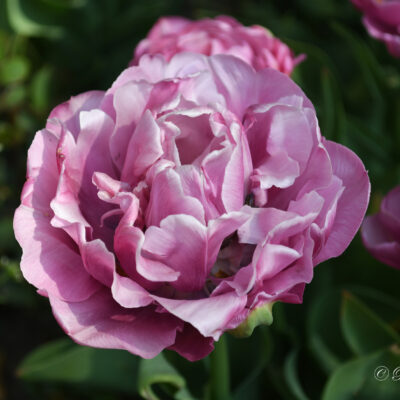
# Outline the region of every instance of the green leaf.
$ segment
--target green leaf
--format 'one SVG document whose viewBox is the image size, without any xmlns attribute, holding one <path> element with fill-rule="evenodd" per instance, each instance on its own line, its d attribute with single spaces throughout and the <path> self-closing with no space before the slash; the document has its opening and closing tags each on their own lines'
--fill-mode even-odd
<svg viewBox="0 0 400 400">
<path fill-rule="evenodd" d="M 369 355 L 364 356 L 348 362 L 339 367 L 331 376 L 324 389 L 322 400 L 398 400 L 400 392 L 398 377 L 398 373 L 400 364 L 400 349 L 395 346 L 390 349 L 385 349 Z"/>
<path fill-rule="evenodd" d="M 331 138 L 334 131 L 335 125 L 335 96 L 333 84 L 332 79 L 330 75 L 329 70 L 323 68 L 321 75 L 321 82 L 323 98 L 324 102 L 321 125 L 322 131 L 327 138 Z"/>
<path fill-rule="evenodd" d="M 30 88 L 31 94 L 32 107 L 36 112 L 41 113 L 47 112 L 50 104 L 50 97 L 52 85 L 53 72 L 50 67 L 45 66 L 38 71 L 33 77 Z"/>
<path fill-rule="evenodd" d="M 13 232 L 13 216 L 6 216 L 0 219 L 0 239 L 1 237 L 0 246 L 0 254 L 8 252 L 17 248 L 18 245 L 15 239 Z"/>
<path fill-rule="evenodd" d="M 366 46 L 365 42 L 361 40 L 351 31 L 343 25 L 333 21 L 331 25 L 335 32 L 344 39 L 344 43 L 348 46 L 359 65 L 360 70 L 363 76 L 363 83 L 368 89 L 374 101 L 373 104 L 373 113 L 371 116 L 375 118 L 374 125 L 378 127 L 382 125 L 382 121 L 384 113 L 385 103 L 385 99 L 383 93 L 382 93 L 385 86 L 384 74 L 372 51 Z"/>
<path fill-rule="evenodd" d="M 25 86 L 18 85 L 7 88 L 0 96 L 0 110 L 11 110 L 21 106 L 26 98 L 26 90 Z"/>
<path fill-rule="evenodd" d="M 7 7 L 7 13 L 10 25 L 18 34 L 29 36 L 41 36 L 49 38 L 60 38 L 64 33 L 61 27 L 43 23 L 37 15 L 41 8 L 37 4 L 22 0 L 5 0 Z M 48 10 L 45 7 L 44 10 Z"/>
<path fill-rule="evenodd" d="M 255 328 L 260 325 L 271 325 L 273 321 L 272 308 L 274 303 L 267 303 L 262 306 L 254 309 L 249 315 L 245 321 L 241 323 L 238 327 L 234 329 L 229 331 L 229 333 L 236 337 L 242 338 L 251 336 Z"/>
<path fill-rule="evenodd" d="M 138 379 L 138 390 L 141 396 L 147 400 L 158 400 L 166 398 L 157 396 L 161 392 L 165 396 L 169 396 L 173 398 L 181 400 L 185 399 L 189 400 L 192 399 L 186 389 L 186 384 L 185 380 L 175 369 L 172 365 L 168 363 L 163 354 L 162 353 L 152 359 L 142 359 L 140 365 Z"/>
<path fill-rule="evenodd" d="M 400 344 L 400 337 L 396 331 L 362 302 L 353 295 L 346 291 L 343 295 L 341 323 L 343 334 L 349 346 L 355 354 L 363 355 L 390 345 L 396 343 Z"/>
<path fill-rule="evenodd" d="M 67 339 L 63 339 L 44 345 L 35 350 L 23 360 L 17 371 L 18 376 L 26 380 L 40 382 L 58 382 L 72 384 L 82 384 L 96 388 L 112 390 L 128 393 L 136 393 L 136 380 L 138 368 L 138 358 L 127 352 L 120 350 L 112 350 L 98 349 L 80 346 Z"/>
<path fill-rule="evenodd" d="M 269 364 L 274 346 L 270 327 L 262 326 L 253 332 L 252 338 L 242 339 L 236 338 L 232 336 L 227 336 L 229 346 L 229 350 L 232 390 L 233 392 L 233 400 L 255 400 L 260 398 L 260 381 L 265 382 L 265 376 L 263 373 L 267 364 Z M 245 370 L 242 366 L 246 366 Z"/>
<path fill-rule="evenodd" d="M 16 82 L 24 80 L 28 76 L 30 68 L 28 60 L 25 58 L 16 56 L 11 58 L 3 60 L 0 66 L 0 84 L 7 85 Z"/>
<path fill-rule="evenodd" d="M 204 389 L 206 384 L 208 380 L 208 368 L 206 364 L 210 360 L 206 359 L 200 360 L 195 362 L 189 361 L 174 351 L 167 350 L 163 352 L 163 355 L 169 364 L 173 366 L 178 373 L 184 378 L 186 382 L 186 386 L 190 389 L 190 393 L 197 398 L 202 398 L 204 394 Z"/>
<path fill-rule="evenodd" d="M 323 134 L 326 138 L 344 143 L 347 139 L 345 135 L 346 117 L 342 99 L 340 95 L 338 80 L 331 71 L 325 67 L 321 72 L 321 82 L 323 103 L 322 112 L 322 123 L 321 127 Z"/>
<path fill-rule="evenodd" d="M 297 371 L 298 369 L 297 364 L 298 354 L 298 350 L 292 350 L 288 356 L 285 361 L 284 370 L 284 376 L 289 388 L 293 395 L 296 400 L 309 400 L 303 389 L 299 379 Z"/>
<path fill-rule="evenodd" d="M 320 295 L 313 304 L 310 311 L 307 323 L 307 330 L 310 347 L 315 357 L 323 368 L 325 372 L 330 373 L 334 370 L 345 360 L 351 355 L 346 344 L 340 334 L 340 316 L 341 290 L 335 288 Z"/>
</svg>

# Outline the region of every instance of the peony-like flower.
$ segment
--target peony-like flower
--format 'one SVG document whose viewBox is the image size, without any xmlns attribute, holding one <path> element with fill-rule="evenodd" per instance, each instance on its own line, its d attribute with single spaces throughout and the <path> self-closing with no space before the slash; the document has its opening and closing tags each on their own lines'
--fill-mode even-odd
<svg viewBox="0 0 400 400">
<path fill-rule="evenodd" d="M 354 5 L 364 13 L 363 20 L 364 25 L 371 36 L 385 43 L 388 50 L 394 57 L 400 57 L 400 0 L 351 0 Z"/>
<path fill-rule="evenodd" d="M 213 349 L 213 343 L 227 330 L 246 335 L 268 315 L 266 310 L 275 301 L 301 303 L 305 285 L 312 280 L 315 265 L 344 251 L 358 229 L 365 212 L 369 195 L 369 181 L 362 163 L 351 150 L 321 137 L 314 108 L 302 91 L 285 75 L 272 69 L 257 71 L 236 57 L 221 55 L 208 57 L 199 54 L 180 53 L 167 62 L 162 56 L 142 56 L 138 66 L 126 68 L 107 92 L 88 92 L 72 98 L 51 111 L 46 128 L 37 133 L 29 151 L 27 178 L 14 221 L 15 234 L 23 250 L 21 269 L 26 279 L 38 288 L 39 293 L 49 298 L 54 315 L 67 334 L 79 343 L 96 347 L 125 349 L 146 358 L 154 356 L 165 348 L 174 350 L 190 360 L 202 358 Z"/>
<path fill-rule="evenodd" d="M 180 17 L 161 17 L 150 31 L 147 37 L 140 42 L 135 50 L 135 55 L 130 65 L 137 65 L 140 58 L 143 54 L 161 54 L 169 61 L 175 54 L 186 51 L 207 55 L 226 54 L 236 56 L 251 65 L 257 70 L 269 67 L 290 75 L 295 66 L 305 59 L 305 55 L 295 56 L 288 46 L 272 35 L 270 31 L 258 25 L 245 27 L 232 17 L 220 16 L 213 19 L 207 18 L 195 21 Z"/>
<path fill-rule="evenodd" d="M 396 268 L 400 269 L 400 186 L 397 186 L 386 195 L 381 203 L 380 210 L 377 214 L 366 217 L 362 225 L 362 238 L 366 247 L 373 256 L 381 262 Z"/>
</svg>

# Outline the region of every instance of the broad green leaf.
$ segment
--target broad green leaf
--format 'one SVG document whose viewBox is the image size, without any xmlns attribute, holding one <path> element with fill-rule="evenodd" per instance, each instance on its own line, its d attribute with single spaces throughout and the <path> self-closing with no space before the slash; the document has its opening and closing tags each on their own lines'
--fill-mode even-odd
<svg viewBox="0 0 400 400">
<path fill-rule="evenodd" d="M 362 302 L 349 292 L 344 292 L 343 296 L 341 321 L 342 331 L 347 343 L 354 353 L 361 355 L 369 353 L 390 345 L 396 343 L 400 344 L 400 337 L 396 331 Z"/>
<path fill-rule="evenodd" d="M 391 295 L 375 289 L 374 287 L 370 287 L 353 285 L 349 287 L 349 291 L 355 295 L 365 303 L 368 307 L 373 309 L 376 314 L 382 319 L 391 325 L 394 321 L 398 319 L 400 315 L 400 298 Z"/>
<path fill-rule="evenodd" d="M 332 71 L 324 67 L 321 72 L 321 81 L 323 104 L 321 111 L 322 113 L 322 124 L 321 128 L 324 136 L 329 139 L 342 142 L 343 143 L 347 141 L 347 138 L 345 134 L 346 122 L 346 115 L 344 109 L 343 102 L 339 91 L 340 86 Z"/>
<path fill-rule="evenodd" d="M 9 46 L 10 48 L 11 43 L 11 39 L 9 35 L 8 35 L 0 29 L 0 60 L 4 60 L 6 56 Z M 0 15 L 1 13 L 1 5 L 0 7 Z"/>
<path fill-rule="evenodd" d="M 374 125 L 377 126 L 381 126 L 385 107 L 385 99 L 383 94 L 384 84 L 384 74 L 372 51 L 367 47 L 365 43 L 358 38 L 355 34 L 342 24 L 335 22 L 332 23 L 332 27 L 335 32 L 344 39 L 344 43 L 351 49 L 352 54 L 358 63 L 363 77 L 363 82 L 369 90 L 370 93 L 374 101 L 373 104 L 373 114 L 370 116 L 375 118 Z"/>
<path fill-rule="evenodd" d="M 50 100 L 51 93 L 53 72 L 50 67 L 43 67 L 34 75 L 32 80 L 30 89 L 31 95 L 32 106 L 36 112 L 41 113 L 48 111 Z"/>
<path fill-rule="evenodd" d="M 44 24 L 36 20 L 35 16 L 30 16 L 26 11 L 29 1 L 19 0 L 2 0 L 6 2 L 8 19 L 11 26 L 18 34 L 29 36 L 41 36 L 49 38 L 59 38 L 63 35 L 63 31 L 61 27 L 48 24 Z M 36 11 L 41 8 L 32 4 L 30 9 Z"/>
<path fill-rule="evenodd" d="M 254 400 L 259 398 L 261 394 L 259 387 L 259 382 L 265 380 L 263 373 L 267 364 L 270 362 L 272 353 L 274 347 L 273 342 L 273 338 L 270 327 L 262 326 L 255 330 L 250 338 L 243 339 L 239 339 L 231 336 L 227 336 L 229 347 L 229 355 L 231 376 L 232 396 L 234 400 Z"/>
<path fill-rule="evenodd" d="M 26 98 L 26 87 L 19 85 L 14 86 L 14 85 L 6 89 L 0 96 L 0 110 L 11 110 L 21 106 Z"/>
<path fill-rule="evenodd" d="M 17 371 L 18 376 L 25 380 L 41 382 L 56 382 L 72 384 L 82 384 L 96 388 L 112 390 L 129 393 L 136 393 L 136 382 L 139 358 L 125 351 L 119 350 L 98 349 L 80 346 L 67 339 L 60 340 L 44 345 L 35 350 L 23 360 Z"/>
<path fill-rule="evenodd" d="M 341 293 L 341 289 L 332 289 L 319 296 L 312 305 L 307 322 L 307 332 L 310 347 L 316 359 L 318 360 L 325 372 L 330 373 L 334 370 L 346 359 L 350 356 L 350 352 L 340 334 L 340 315 Z"/>
<path fill-rule="evenodd" d="M 321 129 L 325 137 L 331 138 L 335 128 L 335 97 L 333 84 L 332 79 L 330 75 L 329 70 L 323 68 L 321 75 L 321 82 L 323 98 L 324 102 L 323 103 L 322 116 L 323 116 Z"/>
<path fill-rule="evenodd" d="M 13 230 L 13 220 L 12 216 L 6 216 L 2 218 L 0 218 L 0 239 L 1 237 L 0 246 L 0 254 L 4 252 L 6 252 L 16 248 L 18 245 L 14 237 Z"/>
<path fill-rule="evenodd" d="M 0 67 L 0 84 L 7 85 L 16 82 L 24 80 L 28 76 L 30 67 L 27 59 L 19 56 L 14 57 L 2 60 Z"/>
<path fill-rule="evenodd" d="M 140 365 L 138 379 L 138 390 L 141 396 L 147 400 L 163 400 L 164 397 L 159 397 L 159 393 L 164 393 L 164 396 L 168 396 L 178 400 L 191 400 L 192 398 L 186 389 L 186 384 L 185 380 L 165 358 L 162 353 L 152 359 L 142 359 Z"/>
<path fill-rule="evenodd" d="M 298 368 L 297 364 L 298 354 L 298 350 L 292 350 L 288 356 L 285 361 L 284 370 L 284 376 L 289 388 L 293 395 L 296 400 L 309 400 L 303 389 L 298 376 Z"/>
<path fill-rule="evenodd" d="M 400 350 L 397 346 L 392 348 L 381 350 L 375 353 L 358 358 L 348 362 L 339 367 L 331 376 L 324 389 L 322 400 L 398 400 L 400 395 L 398 367 L 400 366 Z"/>
<path fill-rule="evenodd" d="M 208 358 L 194 362 L 189 361 L 174 351 L 163 351 L 163 355 L 169 364 L 171 364 L 178 373 L 185 379 L 187 388 L 189 388 L 190 392 L 193 396 L 197 398 L 201 398 L 204 396 L 204 392 L 205 386 L 208 380 L 208 369 L 207 362 L 210 360 L 206 359 Z"/>
<path fill-rule="evenodd" d="M 86 5 L 88 0 L 41 0 L 42 3 L 49 6 L 57 9 L 57 8 L 62 10 L 74 8 L 80 8 Z"/>
<path fill-rule="evenodd" d="M 32 286 L 23 280 L 19 266 L 19 262 L 11 260 L 4 256 L 0 257 L 0 305 L 11 305 L 15 307 L 28 309 L 34 305 L 38 297 Z"/>
</svg>

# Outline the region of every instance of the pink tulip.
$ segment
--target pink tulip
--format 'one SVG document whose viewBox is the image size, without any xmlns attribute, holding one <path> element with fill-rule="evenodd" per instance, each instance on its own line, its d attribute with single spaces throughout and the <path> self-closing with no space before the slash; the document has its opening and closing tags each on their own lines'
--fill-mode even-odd
<svg viewBox="0 0 400 400">
<path fill-rule="evenodd" d="M 207 57 L 199 54 L 179 53 L 167 61 L 161 56 L 142 56 L 138 66 L 126 68 L 107 92 L 88 92 L 72 98 L 51 111 L 46 128 L 37 133 L 28 153 L 27 179 L 14 220 L 15 234 L 23 250 L 21 268 L 25 278 L 50 300 L 54 315 L 67 334 L 79 343 L 96 347 L 125 349 L 146 358 L 153 357 L 165 348 L 174 350 L 191 361 L 206 356 L 223 333 L 243 325 L 251 313 L 277 301 L 301 303 L 305 285 L 312 280 L 314 265 L 344 252 L 359 227 L 367 207 L 370 185 L 363 164 L 351 150 L 321 137 L 314 108 L 309 100 L 289 77 L 272 69 L 257 71 L 236 57 L 223 55 Z"/>
<path fill-rule="evenodd" d="M 370 35 L 376 39 L 384 42 L 389 52 L 395 57 L 400 57 L 400 0 L 351 0 L 354 5 L 364 13 L 363 22 Z"/>
<path fill-rule="evenodd" d="M 251 65 L 257 70 L 269 67 L 290 75 L 294 67 L 304 59 L 305 55 L 295 56 L 288 46 L 272 35 L 270 31 L 260 26 L 245 27 L 233 18 L 226 16 L 220 16 L 213 19 L 207 18 L 195 21 L 180 17 L 164 17 L 158 20 L 145 39 L 140 42 L 136 49 L 131 65 L 137 65 L 140 58 L 143 54 L 162 54 L 169 61 L 175 54 L 186 51 L 207 55 L 224 54 L 234 55 Z"/>
<path fill-rule="evenodd" d="M 386 195 L 381 204 L 380 212 L 374 215 L 366 217 L 362 226 L 362 236 L 365 246 L 376 259 L 390 266 L 400 269 L 400 186 L 397 186 Z"/>
</svg>

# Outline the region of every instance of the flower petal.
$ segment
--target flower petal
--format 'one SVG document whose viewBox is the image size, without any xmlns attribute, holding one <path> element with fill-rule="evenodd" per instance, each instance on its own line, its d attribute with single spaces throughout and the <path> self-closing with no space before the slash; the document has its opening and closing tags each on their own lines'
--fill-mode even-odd
<svg viewBox="0 0 400 400">
<path fill-rule="evenodd" d="M 120 349 L 127 350 L 144 358 L 153 358 L 164 349 L 174 344 L 177 330 L 181 329 L 182 324 L 170 315 L 157 313 L 152 309 L 148 308 L 138 309 L 124 309 L 114 301 L 107 288 L 98 292 L 86 300 L 78 303 L 68 303 L 51 296 L 50 301 L 55 317 L 68 335 L 78 343 L 94 347 Z"/>
<path fill-rule="evenodd" d="M 345 189 L 337 204 L 336 216 L 329 236 L 324 247 L 318 255 L 315 262 L 319 263 L 329 258 L 339 256 L 347 247 L 353 238 L 360 226 L 368 205 L 370 190 L 370 184 L 367 172 L 359 158 L 350 150 L 339 144 L 329 141 L 325 141 L 325 146 L 329 153 L 331 159 L 334 175 L 341 179 Z"/>
<path fill-rule="evenodd" d="M 23 250 L 21 269 L 26 280 L 49 295 L 57 297 L 66 301 L 81 301 L 86 299 L 101 288 L 100 284 L 87 273 L 83 264 L 78 250 L 72 240 L 62 230 L 54 228 L 50 225 L 50 218 L 39 211 L 21 205 L 17 210 L 14 217 L 14 229 L 16 237 Z"/>
</svg>

